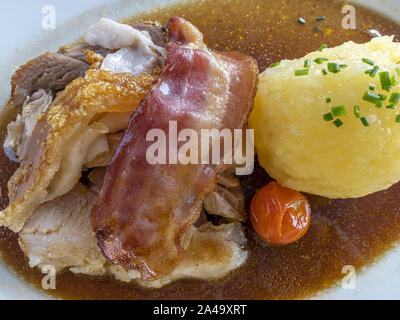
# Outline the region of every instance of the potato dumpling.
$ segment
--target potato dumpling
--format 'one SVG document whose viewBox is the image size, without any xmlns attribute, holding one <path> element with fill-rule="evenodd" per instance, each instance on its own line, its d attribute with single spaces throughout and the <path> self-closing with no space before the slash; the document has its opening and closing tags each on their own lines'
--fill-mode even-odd
<svg viewBox="0 0 400 320">
<path fill-rule="evenodd" d="M 364 44 L 349 42 L 337 47 L 325 49 L 311 53 L 300 59 L 281 61 L 280 65 L 268 69 L 261 74 L 254 108 L 249 119 L 249 127 L 255 129 L 255 145 L 260 163 L 271 176 L 284 186 L 300 191 L 332 198 L 350 198 L 359 197 L 385 189 L 400 180 L 400 122 L 396 122 L 396 115 L 400 113 L 395 106 L 386 107 L 395 104 L 396 93 L 400 93 L 400 86 L 395 79 L 400 79 L 400 43 L 393 42 L 393 37 L 381 37 Z M 330 121 L 322 116 L 331 113 L 334 106 L 343 106 L 336 109 L 340 115 L 344 108 L 347 114 L 341 116 L 337 114 Z M 387 97 L 378 99 L 371 97 L 372 103 L 363 99 L 364 94 L 369 91 L 377 95 L 381 94 Z M 307 59 L 312 61 L 307 75 L 295 76 L 295 71 L 307 69 L 304 64 Z M 328 63 L 336 63 L 341 66 L 339 72 L 335 73 L 328 70 Z M 365 72 L 375 67 L 380 67 L 374 78 Z M 359 106 L 360 119 L 354 114 L 354 105 Z M 328 58 L 319 63 L 314 62 L 318 58 Z M 381 77 L 385 88 L 389 84 L 388 91 L 382 89 Z M 388 71 L 391 81 L 387 82 L 387 73 L 379 74 Z M 328 72 L 325 76 L 323 70 Z"/>
</svg>

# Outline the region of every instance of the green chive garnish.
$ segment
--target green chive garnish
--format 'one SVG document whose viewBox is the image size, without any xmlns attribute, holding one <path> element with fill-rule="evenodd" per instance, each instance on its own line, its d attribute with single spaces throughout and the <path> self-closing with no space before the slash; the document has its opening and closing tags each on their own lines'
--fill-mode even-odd
<svg viewBox="0 0 400 320">
<path fill-rule="evenodd" d="M 331 112 L 335 117 L 344 116 L 347 114 L 345 106 L 341 105 L 342 106 L 337 106 L 331 107 Z"/>
<path fill-rule="evenodd" d="M 325 20 L 327 18 L 324 16 L 320 16 L 322 17 L 317 17 L 316 20 L 319 21 Z"/>
<path fill-rule="evenodd" d="M 315 32 L 319 32 L 320 28 L 317 26 L 315 26 L 314 29 Z"/>
<path fill-rule="evenodd" d="M 369 90 L 371 90 L 371 91 L 375 90 L 375 85 L 374 84 L 370 84 L 369 86 Z"/>
<path fill-rule="evenodd" d="M 367 118 L 365 117 L 361 117 L 360 119 L 363 125 L 366 127 L 370 126 L 370 124 Z"/>
<path fill-rule="evenodd" d="M 341 64 L 340 67 L 342 69 L 344 69 L 348 67 L 349 66 L 345 64 Z"/>
<path fill-rule="evenodd" d="M 386 72 L 381 72 L 379 73 L 380 83 L 381 83 L 382 89 L 389 92 L 392 87 L 391 81 L 390 77 L 389 72 L 385 71 Z"/>
<path fill-rule="evenodd" d="M 309 68 L 310 67 L 312 62 L 310 61 L 312 60 L 308 59 L 304 61 L 304 66 L 305 68 Z"/>
<path fill-rule="evenodd" d="M 305 69 L 301 70 L 296 70 L 295 72 L 295 76 L 301 76 L 308 75 L 309 73 L 309 69 Z"/>
<path fill-rule="evenodd" d="M 391 95 L 390 100 L 389 98 L 389 103 L 394 104 L 392 105 L 397 105 L 399 103 L 400 99 L 400 93 L 393 92 Z"/>
<path fill-rule="evenodd" d="M 318 64 L 322 64 L 324 61 L 328 61 L 328 58 L 320 57 L 317 58 L 313 61 Z"/>
<path fill-rule="evenodd" d="M 370 102 L 374 104 L 377 104 L 380 100 L 381 102 L 381 98 L 380 96 L 368 91 L 366 92 L 365 92 L 362 99 L 366 101 Z"/>
<path fill-rule="evenodd" d="M 371 70 L 370 70 L 369 74 L 371 77 L 375 77 L 379 69 L 379 68 L 380 67 L 376 66 Z"/>
<path fill-rule="evenodd" d="M 324 48 L 325 49 L 329 47 L 325 44 L 322 44 L 320 48 L 319 47 L 318 51 L 322 52 Z"/>
<path fill-rule="evenodd" d="M 392 86 L 397 86 L 399 83 L 397 76 L 394 74 L 393 76 L 392 74 L 391 81 Z"/>
<path fill-rule="evenodd" d="M 356 118 L 360 118 L 361 117 L 361 113 L 360 109 L 358 105 L 354 105 L 354 116 L 355 114 Z"/>
<path fill-rule="evenodd" d="M 326 103 L 330 103 L 331 102 L 331 98 L 326 98 Z"/>
<path fill-rule="evenodd" d="M 343 125 L 343 122 L 339 119 L 335 119 L 337 120 L 333 121 L 333 124 L 337 127 L 339 127 Z"/>
<path fill-rule="evenodd" d="M 327 113 L 323 115 L 324 122 L 325 121 L 329 121 L 333 120 L 333 116 L 332 113 Z"/>
<path fill-rule="evenodd" d="M 327 71 L 324 67 L 324 69 L 322 69 L 322 73 L 324 74 L 325 77 L 328 73 Z"/>
<path fill-rule="evenodd" d="M 336 63 L 328 63 L 328 71 L 332 73 L 336 73 L 340 72 L 340 65 Z"/>
<path fill-rule="evenodd" d="M 269 68 L 272 68 L 277 66 L 280 65 L 281 62 L 279 61 L 280 62 L 276 62 L 270 65 Z"/>
<path fill-rule="evenodd" d="M 379 99 L 383 101 L 387 99 L 387 96 L 382 94 L 378 94 L 378 96 L 381 98 Z"/>
<path fill-rule="evenodd" d="M 307 21 L 303 18 L 301 16 L 298 20 L 298 23 L 301 24 L 305 24 L 306 22 Z"/>
<path fill-rule="evenodd" d="M 374 62 L 372 60 L 365 58 L 362 59 L 363 62 L 372 66 L 374 65 Z"/>
<path fill-rule="evenodd" d="M 375 106 L 377 107 L 375 108 L 379 108 L 378 109 L 383 107 L 384 105 L 383 101 L 379 101 Z"/>
<path fill-rule="evenodd" d="M 398 114 L 397 116 L 396 114 L 395 121 L 396 123 L 400 123 L 400 114 Z"/>
<path fill-rule="evenodd" d="M 396 106 L 391 104 L 387 106 L 386 107 L 386 108 L 394 110 L 395 108 L 396 110 Z"/>
</svg>

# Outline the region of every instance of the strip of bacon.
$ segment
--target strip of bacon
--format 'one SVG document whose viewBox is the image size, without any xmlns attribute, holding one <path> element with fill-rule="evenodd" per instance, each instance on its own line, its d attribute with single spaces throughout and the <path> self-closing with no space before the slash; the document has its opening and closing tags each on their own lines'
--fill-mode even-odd
<svg viewBox="0 0 400 320">
<path fill-rule="evenodd" d="M 150 165 L 146 159 L 146 151 L 153 142 L 146 141 L 146 135 L 151 128 L 162 129 L 168 137 L 169 121 L 177 121 L 178 131 L 188 128 L 193 129 L 200 135 L 200 129 L 241 129 L 245 124 L 253 103 L 253 98 L 256 90 L 258 69 L 255 61 L 250 57 L 237 53 L 220 53 L 208 51 L 203 42 L 201 34 L 193 25 L 181 18 L 172 18 L 168 24 L 171 41 L 168 46 L 167 62 L 159 82 L 153 88 L 132 117 L 123 139 L 114 158 L 107 171 L 102 190 L 92 211 L 91 222 L 104 256 L 114 264 L 121 265 L 129 269 L 138 269 L 143 280 L 154 280 L 171 272 L 182 257 L 183 251 L 184 233 L 198 219 L 204 197 L 215 189 L 218 175 L 225 167 L 222 163 L 218 165 L 200 164 L 180 164 Z"/>
</svg>

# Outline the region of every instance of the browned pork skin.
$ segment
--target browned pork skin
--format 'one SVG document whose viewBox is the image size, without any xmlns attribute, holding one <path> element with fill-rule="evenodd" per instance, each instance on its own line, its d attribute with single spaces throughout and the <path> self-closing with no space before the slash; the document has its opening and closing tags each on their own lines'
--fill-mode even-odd
<svg viewBox="0 0 400 320">
<path fill-rule="evenodd" d="M 152 142 L 146 142 L 146 133 L 153 128 L 161 129 L 166 133 L 168 142 L 168 129 L 169 121 L 177 121 L 178 131 L 185 128 L 194 129 L 199 135 L 201 129 L 227 129 L 231 130 L 243 128 L 252 105 L 257 83 L 257 64 L 252 58 L 238 53 L 221 53 L 208 51 L 203 42 L 201 34 L 193 25 L 181 18 L 172 18 L 168 24 L 170 35 L 167 60 L 161 78 L 141 104 L 131 119 L 121 144 L 106 173 L 103 188 L 92 211 L 91 222 L 104 256 L 113 263 L 129 269 L 138 269 L 143 280 L 152 280 L 157 279 L 171 272 L 182 258 L 183 250 L 181 243 L 184 234 L 199 216 L 204 198 L 215 188 L 218 176 L 224 169 L 225 165 L 181 164 L 151 165 L 146 159 L 146 151 Z"/>
</svg>

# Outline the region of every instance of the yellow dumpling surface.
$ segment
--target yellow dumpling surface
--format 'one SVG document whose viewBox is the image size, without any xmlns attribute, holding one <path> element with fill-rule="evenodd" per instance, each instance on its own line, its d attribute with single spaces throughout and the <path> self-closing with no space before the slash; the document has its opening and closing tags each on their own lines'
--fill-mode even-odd
<svg viewBox="0 0 400 320">
<path fill-rule="evenodd" d="M 364 196 L 387 188 L 400 180 L 400 124 L 395 119 L 400 110 L 386 108 L 393 93 L 400 93 L 400 84 L 393 85 L 389 92 L 382 89 L 379 72 L 389 72 L 390 78 L 395 77 L 392 83 L 396 84 L 396 76 L 400 81 L 400 43 L 393 42 L 393 37 L 381 37 L 364 44 L 348 42 L 336 47 L 314 52 L 298 60 L 283 60 L 278 66 L 265 70 L 261 75 L 254 108 L 249 119 L 249 127 L 254 129 L 256 149 L 260 163 L 269 174 L 281 184 L 299 191 L 315 194 L 330 198 L 352 198 Z M 367 90 L 376 95 L 382 94 L 386 96 L 382 107 L 377 108 L 375 104 L 362 99 Z M 331 107 L 344 106 L 347 115 L 333 117 L 333 121 L 324 121 L 323 115 L 332 112 Z M 307 75 L 295 76 L 295 71 L 306 69 L 303 62 L 309 58 L 312 62 Z M 365 126 L 354 113 L 354 105 L 359 106 L 361 117 L 365 117 L 370 126 Z M 336 63 L 343 66 L 338 73 L 329 72 L 327 63 Z M 374 78 L 364 72 L 378 66 L 379 70 Z M 318 58 L 328 58 L 321 65 L 313 61 Z M 375 65 L 370 65 L 362 61 L 363 57 L 373 61 Z M 338 119 L 344 124 L 338 127 L 332 122 Z M 328 74 L 324 75 L 322 69 L 327 70 Z M 327 97 L 332 102 L 326 102 Z"/>
</svg>

